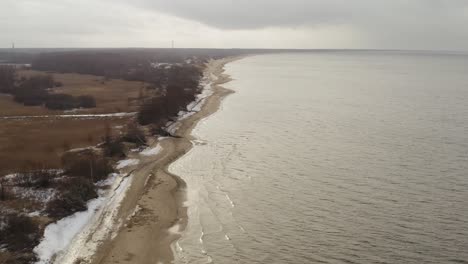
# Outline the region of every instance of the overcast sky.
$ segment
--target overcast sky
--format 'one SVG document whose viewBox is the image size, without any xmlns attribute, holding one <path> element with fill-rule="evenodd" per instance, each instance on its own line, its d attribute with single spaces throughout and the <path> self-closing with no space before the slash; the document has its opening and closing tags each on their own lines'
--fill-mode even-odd
<svg viewBox="0 0 468 264">
<path fill-rule="evenodd" d="M 18 47 L 170 47 L 172 39 L 177 47 L 240 48 L 365 48 L 390 49 L 468 50 L 468 0 L 0 0 L 0 47 L 8 47 L 14 41 Z"/>
</svg>

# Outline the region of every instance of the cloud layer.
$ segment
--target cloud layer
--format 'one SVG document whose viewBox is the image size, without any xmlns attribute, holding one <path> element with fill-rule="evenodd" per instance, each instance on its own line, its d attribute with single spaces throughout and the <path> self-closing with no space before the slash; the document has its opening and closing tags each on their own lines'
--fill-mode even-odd
<svg viewBox="0 0 468 264">
<path fill-rule="evenodd" d="M 3 0 L 0 4 L 0 42 L 5 46 L 13 40 L 25 46 L 66 46 L 70 47 L 91 46 L 146 46 L 150 47 L 165 46 L 173 39 L 182 47 L 211 47 L 228 48 L 232 47 L 281 48 L 353 48 L 468 50 L 468 1 L 462 0 L 283 0 L 112 0 L 89 0 L 74 1 L 69 0 Z"/>
</svg>

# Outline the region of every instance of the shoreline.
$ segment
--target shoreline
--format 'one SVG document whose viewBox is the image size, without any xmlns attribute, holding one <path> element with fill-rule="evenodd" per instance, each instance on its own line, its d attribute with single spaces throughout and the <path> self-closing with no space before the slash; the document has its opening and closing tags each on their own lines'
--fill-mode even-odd
<svg viewBox="0 0 468 264">
<path fill-rule="evenodd" d="M 89 262 L 94 264 L 109 263 L 171 263 L 174 259 L 173 242 L 180 238 L 180 232 L 184 230 L 187 224 L 187 208 L 183 205 L 186 199 L 185 194 L 185 183 L 179 176 L 171 174 L 168 170 L 169 166 L 192 149 L 194 137 L 192 135 L 192 131 L 201 120 L 218 111 L 224 98 L 234 92 L 221 86 L 223 84 L 231 81 L 230 77 L 224 73 L 224 66 L 242 57 L 229 57 L 224 59 L 212 60 L 207 63 L 205 73 L 210 82 L 212 94 L 205 98 L 201 110 L 190 116 L 179 121 L 175 134 L 176 138 L 166 138 L 162 140 L 153 142 L 152 147 L 159 145 L 163 148 L 157 155 L 149 157 L 138 156 L 141 160 L 140 164 L 132 171 L 132 182 L 118 211 L 118 220 L 120 224 L 112 239 L 101 242 Z M 176 227 L 180 229 L 175 232 L 170 231 Z"/>
</svg>

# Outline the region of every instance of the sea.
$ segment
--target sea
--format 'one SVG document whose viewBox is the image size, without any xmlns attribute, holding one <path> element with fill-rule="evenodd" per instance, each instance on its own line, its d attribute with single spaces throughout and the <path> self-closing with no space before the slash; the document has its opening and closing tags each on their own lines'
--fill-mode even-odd
<svg viewBox="0 0 468 264">
<path fill-rule="evenodd" d="M 170 167 L 170 171 L 180 176 L 186 183 L 188 224 L 173 248 L 177 263 L 221 263 L 279 263 L 406 263 L 468 263 L 468 54 L 452 52 L 368 51 L 317 51 L 251 56 L 226 64 L 226 72 L 233 80 L 224 86 L 236 92 L 224 99 L 219 111 L 201 121 L 194 131 L 194 148 Z"/>
</svg>

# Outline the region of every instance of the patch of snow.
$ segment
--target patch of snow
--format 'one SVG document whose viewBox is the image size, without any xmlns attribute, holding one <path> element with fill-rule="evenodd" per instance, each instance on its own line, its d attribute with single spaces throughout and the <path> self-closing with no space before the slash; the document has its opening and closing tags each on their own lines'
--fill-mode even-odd
<svg viewBox="0 0 468 264">
<path fill-rule="evenodd" d="M 0 223 L 0 231 L 5 229 L 7 227 L 7 223 L 5 221 L 1 220 Z"/>
<path fill-rule="evenodd" d="M 11 190 L 17 198 L 18 197 L 24 199 L 32 200 L 40 202 L 45 204 L 54 198 L 56 194 L 56 190 L 52 188 L 42 189 L 35 189 L 31 188 L 19 187 L 16 186 L 11 188 Z"/>
<path fill-rule="evenodd" d="M 144 186 L 145 188 L 147 186 L 152 176 L 153 175 L 148 175 L 145 181 Z"/>
<path fill-rule="evenodd" d="M 124 168 L 130 166 L 138 165 L 140 161 L 137 159 L 128 159 L 126 160 L 122 160 L 117 163 L 116 169 L 118 169 L 119 170 Z"/>
<path fill-rule="evenodd" d="M 177 131 L 181 124 L 178 122 L 174 122 L 172 123 L 166 127 L 166 130 L 169 134 L 174 135 L 176 131 Z"/>
<path fill-rule="evenodd" d="M 17 211 L 13 209 L 10 208 L 0 207 L 0 220 L 4 218 L 1 217 L 9 214 L 17 213 Z"/>
<path fill-rule="evenodd" d="M 127 117 L 136 115 L 136 112 L 122 112 L 122 113 L 100 114 L 74 114 L 56 115 L 52 115 L 30 116 L 4 116 L 0 117 L 0 119 L 8 120 L 12 119 L 14 120 L 38 118 L 91 118 L 95 118 L 116 117 Z"/>
<path fill-rule="evenodd" d="M 144 156 L 153 156 L 159 154 L 162 149 L 162 147 L 158 144 L 157 143 L 156 147 L 150 148 L 148 148 L 142 151 L 140 154 Z"/>
<path fill-rule="evenodd" d="M 170 232 L 168 233 L 179 235 L 181 234 L 181 227 L 179 223 L 174 224 L 171 228 L 170 227 L 168 231 Z"/>
<path fill-rule="evenodd" d="M 196 106 L 198 102 L 196 101 L 191 102 L 188 106 L 187 104 L 187 109 L 190 111 L 192 109 Z"/>
<path fill-rule="evenodd" d="M 155 63 L 151 63 L 151 66 L 154 68 L 159 68 L 161 67 L 166 69 L 171 68 L 172 65 L 169 63 L 161 63 L 153 62 Z"/>
<path fill-rule="evenodd" d="M 117 222 L 120 205 L 128 190 L 131 185 L 132 180 L 132 176 L 127 177 L 120 175 L 119 179 L 115 181 L 110 190 L 105 195 L 97 199 L 102 199 L 101 206 L 95 209 L 93 216 L 82 229 L 80 233 L 74 237 L 68 247 L 60 252 L 54 262 L 60 264 L 74 264 L 77 259 L 81 259 L 85 261 L 89 260 L 94 254 L 97 248 L 102 242 L 113 238 L 117 235 L 117 231 L 123 223 Z"/>
<path fill-rule="evenodd" d="M 112 185 L 115 181 L 119 174 L 115 173 L 111 173 L 107 178 L 96 183 L 96 186 L 101 188 L 103 187 Z"/>
<path fill-rule="evenodd" d="M 69 110 L 65 110 L 64 113 L 75 113 L 83 109 L 81 108 L 76 108 Z"/>
<path fill-rule="evenodd" d="M 35 212 L 31 212 L 26 215 L 29 217 L 36 217 L 41 215 L 41 211 L 33 211 Z"/>
<path fill-rule="evenodd" d="M 68 150 L 67 152 L 78 152 L 86 150 L 94 149 L 96 147 L 85 147 L 81 148 L 77 148 Z"/>
<path fill-rule="evenodd" d="M 18 173 L 13 173 L 15 174 L 9 174 L 4 176 L 3 178 L 7 180 L 11 180 L 17 177 L 18 175 Z"/>
<path fill-rule="evenodd" d="M 128 220 L 130 220 L 137 215 L 138 212 L 142 210 L 141 206 L 139 205 L 137 205 L 133 212 L 127 219 Z"/>
<path fill-rule="evenodd" d="M 57 222 L 47 226 L 44 232 L 44 237 L 40 244 L 34 249 L 34 253 L 36 253 L 39 259 L 38 264 L 49 264 L 56 254 L 66 249 L 70 244 L 72 240 L 83 228 L 91 219 L 95 212 L 104 201 L 103 196 L 88 202 L 88 209 L 82 212 L 78 212 L 68 217 L 62 219 Z"/>
</svg>

